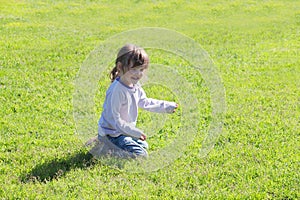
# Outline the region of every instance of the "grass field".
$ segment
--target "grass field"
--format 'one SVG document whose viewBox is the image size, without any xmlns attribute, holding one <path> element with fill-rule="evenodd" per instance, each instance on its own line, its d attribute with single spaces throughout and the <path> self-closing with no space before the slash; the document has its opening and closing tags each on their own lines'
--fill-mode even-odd
<svg viewBox="0 0 300 200">
<path fill-rule="evenodd" d="M 178 0 L 164 1 L 67 1 L 0 0 L 0 172 L 0 199 L 300 199 L 300 193 L 300 107 L 300 0 L 269 0 L 261 1 L 223 0 L 195 1 L 191 2 Z M 199 89 L 203 92 L 198 94 L 199 112 L 199 128 L 194 141 L 184 150 L 183 155 L 169 165 L 154 172 L 142 173 L 131 173 L 114 167 L 100 160 L 93 159 L 76 135 L 76 126 L 73 116 L 73 106 L 74 80 L 82 64 L 93 49 L 97 48 L 106 39 L 121 32 L 142 27 L 161 27 L 177 31 L 193 39 L 207 51 L 217 68 L 225 88 L 227 109 L 222 133 L 211 152 L 204 158 L 198 155 L 204 135 L 210 123 L 209 92 L 206 91 L 201 75 L 185 70 L 188 64 L 169 54 L 149 50 L 152 62 L 173 66 L 182 63 L 183 68 L 181 75 L 190 82 L 192 91 Z M 170 126 L 178 124 L 180 112 L 157 136 L 149 139 L 150 151 L 169 144 L 175 136 Z M 96 115 L 100 115 L 104 92 L 109 80 L 100 81 L 96 99 Z M 172 91 L 156 92 L 155 86 L 146 88 L 152 96 L 162 98 L 173 98 Z M 148 117 L 145 113 L 140 120 L 141 126 L 145 126 Z M 185 105 L 180 106 L 184 111 Z"/>
</svg>

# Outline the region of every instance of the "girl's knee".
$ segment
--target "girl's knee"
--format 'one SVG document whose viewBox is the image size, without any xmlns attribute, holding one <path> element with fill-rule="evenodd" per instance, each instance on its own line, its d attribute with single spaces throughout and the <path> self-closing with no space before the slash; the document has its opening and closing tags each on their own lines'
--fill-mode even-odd
<svg viewBox="0 0 300 200">
<path fill-rule="evenodd" d="M 138 140 L 137 139 L 137 143 L 143 147 L 144 149 L 148 149 L 148 143 L 146 141 Z"/>
<path fill-rule="evenodd" d="M 136 140 L 131 137 L 122 135 L 116 138 L 111 138 L 110 136 L 110 143 L 111 141 L 114 145 L 114 148 L 113 148 L 115 152 L 120 152 L 122 155 L 122 151 L 124 151 L 123 153 L 128 156 L 134 158 L 141 157 L 145 158 L 148 157 L 148 153 L 146 149 L 147 147 L 148 149 L 148 145 L 146 141 Z"/>
<path fill-rule="evenodd" d="M 143 145 L 132 138 L 130 137 L 125 137 L 124 140 L 124 150 L 125 150 L 133 154 L 137 157 L 148 157 L 148 153 L 145 148 L 144 145 L 148 147 L 148 145 L 147 143 L 143 143 Z"/>
</svg>

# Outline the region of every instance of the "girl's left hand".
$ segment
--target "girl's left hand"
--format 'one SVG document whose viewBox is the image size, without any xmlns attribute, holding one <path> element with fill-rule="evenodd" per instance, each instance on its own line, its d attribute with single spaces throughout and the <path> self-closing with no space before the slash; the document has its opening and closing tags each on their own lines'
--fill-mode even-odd
<svg viewBox="0 0 300 200">
<path fill-rule="evenodd" d="M 173 114 L 179 106 L 177 103 L 176 106 L 173 111 Z"/>
</svg>

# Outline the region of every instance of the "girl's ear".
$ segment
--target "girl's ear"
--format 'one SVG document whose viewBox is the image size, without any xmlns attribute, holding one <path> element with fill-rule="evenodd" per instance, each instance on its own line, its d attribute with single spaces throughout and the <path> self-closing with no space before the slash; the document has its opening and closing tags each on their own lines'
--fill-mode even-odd
<svg viewBox="0 0 300 200">
<path fill-rule="evenodd" d="M 117 66 L 116 64 L 117 70 L 119 73 L 122 72 L 122 63 L 121 62 L 117 62 Z"/>
</svg>

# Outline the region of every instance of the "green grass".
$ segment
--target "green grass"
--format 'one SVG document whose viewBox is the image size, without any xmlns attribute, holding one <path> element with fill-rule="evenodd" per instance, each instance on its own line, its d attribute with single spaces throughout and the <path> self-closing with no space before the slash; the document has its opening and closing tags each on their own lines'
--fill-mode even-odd
<svg viewBox="0 0 300 200">
<path fill-rule="evenodd" d="M 258 1 L 219 1 L 215 0 L 190 2 L 177 0 L 169 1 L 7 1 L 0 0 L 0 7 L 0 163 L 0 199 L 169 199 L 300 199 L 299 167 L 300 104 L 300 63 L 299 59 L 300 41 L 300 2 L 296 0 Z M 206 158 L 198 156 L 204 134 L 210 122 L 209 91 L 206 91 L 201 75 L 185 70 L 188 64 L 171 55 L 149 51 L 152 62 L 183 67 L 179 73 L 191 83 L 191 90 L 201 89 L 199 96 L 199 130 L 194 141 L 175 162 L 155 172 L 135 174 L 123 171 L 92 158 L 75 135 L 75 122 L 73 118 L 73 104 L 74 80 L 81 65 L 92 50 L 112 35 L 128 30 L 142 27 L 161 27 L 175 30 L 192 38 L 208 52 L 218 69 L 226 91 L 227 111 L 224 122 L 224 129 L 214 148 Z M 152 150 L 168 144 L 174 136 L 168 126 L 161 130 L 161 137 L 154 135 L 149 141 Z M 99 91 L 96 96 L 96 113 L 100 114 L 103 97 L 108 81 L 99 83 Z M 177 98 L 170 91 L 153 87 L 145 88 L 155 97 Z M 170 125 L 177 126 L 179 112 Z M 149 117 L 145 114 L 141 119 L 141 123 Z M 165 91 L 162 95 L 157 90 Z"/>
</svg>

